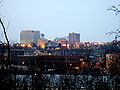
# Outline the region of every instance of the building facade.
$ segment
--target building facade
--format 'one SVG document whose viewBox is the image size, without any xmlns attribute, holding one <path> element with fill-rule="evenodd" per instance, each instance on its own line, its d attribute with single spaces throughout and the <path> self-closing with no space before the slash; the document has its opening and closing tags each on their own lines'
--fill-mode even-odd
<svg viewBox="0 0 120 90">
<path fill-rule="evenodd" d="M 76 33 L 72 32 L 74 33 L 69 33 L 69 43 L 71 44 L 80 43 L 80 34 Z"/>
<path fill-rule="evenodd" d="M 73 47 L 78 47 L 78 46 L 80 43 L 80 35 L 81 34 L 77 33 L 71 32 L 73 33 L 69 33 L 69 44 Z"/>
<path fill-rule="evenodd" d="M 38 45 L 38 41 L 40 38 L 40 31 L 35 31 L 29 30 L 25 30 L 21 32 L 20 35 L 20 43 L 27 44 L 34 44 Z"/>
<path fill-rule="evenodd" d="M 60 48 L 65 49 L 69 48 L 69 46 L 68 42 L 67 37 L 63 37 L 61 38 L 55 38 L 54 41 L 58 43 L 60 47 Z"/>
</svg>

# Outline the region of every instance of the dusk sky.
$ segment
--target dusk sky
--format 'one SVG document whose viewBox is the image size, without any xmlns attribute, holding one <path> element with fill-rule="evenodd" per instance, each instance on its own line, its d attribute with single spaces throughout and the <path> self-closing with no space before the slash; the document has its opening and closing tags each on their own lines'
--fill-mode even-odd
<svg viewBox="0 0 120 90">
<path fill-rule="evenodd" d="M 118 6 L 117 5 L 119 4 L 119 0 L 4 0 L 2 4 L 3 6 L 0 8 L 1 16 L 4 21 L 6 26 L 7 26 L 8 22 L 10 22 L 9 28 L 8 28 L 7 32 L 9 36 L 9 39 L 15 41 L 19 42 L 20 40 L 20 32 L 23 30 L 38 30 L 42 33 L 44 33 L 46 38 L 49 39 L 53 39 L 56 37 L 61 37 L 68 36 L 69 33 L 72 32 L 80 33 L 81 37 L 81 41 L 112 41 L 114 36 L 106 36 L 106 33 L 112 30 L 114 31 L 117 28 L 119 28 L 120 22 L 120 15 L 116 16 L 114 13 L 114 12 L 106 10 L 111 6 L 114 5 Z M 0 36 L 2 32 L 0 29 Z M 0 38 L 1 39 L 3 39 L 1 35 Z M 0 28 L 1 30 L 1 26 Z"/>
</svg>

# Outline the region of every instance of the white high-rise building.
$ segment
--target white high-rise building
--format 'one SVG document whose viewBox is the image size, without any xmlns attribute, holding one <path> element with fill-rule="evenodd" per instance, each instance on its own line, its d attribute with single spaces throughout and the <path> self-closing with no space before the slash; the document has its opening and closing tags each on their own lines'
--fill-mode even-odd
<svg viewBox="0 0 120 90">
<path fill-rule="evenodd" d="M 28 30 L 23 30 L 20 34 L 20 43 L 27 44 L 34 44 L 38 45 L 38 41 L 40 38 L 40 31 L 36 31 Z"/>
</svg>

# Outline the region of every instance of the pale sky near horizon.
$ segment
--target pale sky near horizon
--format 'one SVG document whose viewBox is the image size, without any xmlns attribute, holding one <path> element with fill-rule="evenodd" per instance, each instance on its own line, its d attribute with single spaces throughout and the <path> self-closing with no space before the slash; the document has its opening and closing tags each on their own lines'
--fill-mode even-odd
<svg viewBox="0 0 120 90">
<path fill-rule="evenodd" d="M 114 38 L 114 36 L 106 36 L 106 33 L 112 30 L 114 31 L 117 28 L 119 28 L 120 22 L 120 15 L 116 16 L 114 13 L 114 12 L 106 10 L 111 6 L 114 5 L 118 6 L 117 5 L 120 3 L 119 0 L 4 0 L 2 4 L 3 5 L 0 10 L 2 19 L 4 20 L 6 27 L 9 21 L 10 23 L 9 27 L 7 31 L 10 40 L 16 41 L 19 42 L 20 40 L 20 32 L 27 29 L 30 30 L 38 30 L 42 33 L 44 33 L 46 38 L 49 39 L 53 39 L 56 37 L 61 37 L 68 36 L 69 33 L 72 32 L 80 33 L 81 37 L 81 41 L 112 41 Z M 1 35 L 0 37 L 1 41 L 3 39 Z M 0 35 L 2 32 L 0 29 Z"/>
</svg>

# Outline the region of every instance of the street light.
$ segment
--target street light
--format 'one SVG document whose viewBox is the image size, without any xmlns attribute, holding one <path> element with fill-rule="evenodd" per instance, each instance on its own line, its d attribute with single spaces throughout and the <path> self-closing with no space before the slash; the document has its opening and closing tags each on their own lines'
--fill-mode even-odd
<svg viewBox="0 0 120 90">
<path fill-rule="evenodd" d="M 22 64 L 23 65 L 26 63 L 23 61 Z"/>
</svg>

